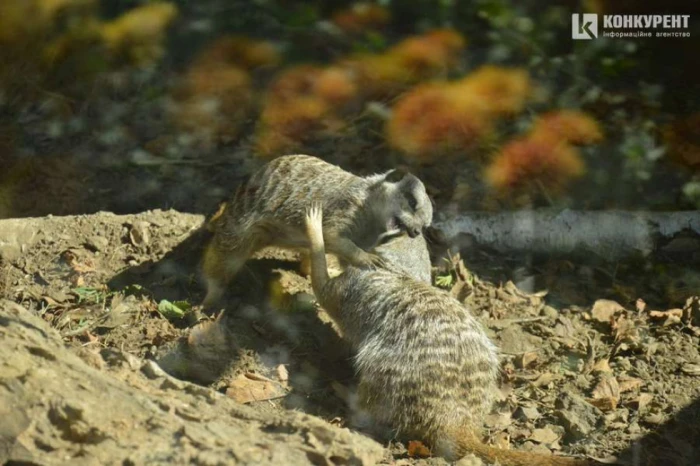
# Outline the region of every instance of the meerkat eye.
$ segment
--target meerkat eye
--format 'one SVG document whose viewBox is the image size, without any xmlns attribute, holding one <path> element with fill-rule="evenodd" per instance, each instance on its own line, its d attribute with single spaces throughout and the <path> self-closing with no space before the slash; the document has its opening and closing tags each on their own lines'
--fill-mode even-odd
<svg viewBox="0 0 700 466">
<path fill-rule="evenodd" d="M 417 200 L 413 194 L 409 193 L 407 193 L 406 196 L 407 201 L 411 210 L 416 210 L 417 206 Z"/>
</svg>

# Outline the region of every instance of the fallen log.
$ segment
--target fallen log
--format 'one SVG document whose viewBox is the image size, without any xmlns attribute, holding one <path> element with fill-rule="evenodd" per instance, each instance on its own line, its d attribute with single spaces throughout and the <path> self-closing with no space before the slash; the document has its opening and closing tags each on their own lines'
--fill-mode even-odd
<svg viewBox="0 0 700 466">
<path fill-rule="evenodd" d="M 435 228 L 441 230 L 450 245 L 464 245 L 465 238 L 479 246 L 489 247 L 501 252 L 528 252 L 538 254 L 574 255 L 591 254 L 612 260 L 635 256 L 646 258 L 652 255 L 664 256 L 668 259 L 696 261 L 700 260 L 700 211 L 667 212 L 591 211 L 564 210 L 559 212 L 545 211 L 523 211 L 492 213 L 488 212 L 468 212 L 450 217 L 443 215 L 435 223 Z"/>
</svg>

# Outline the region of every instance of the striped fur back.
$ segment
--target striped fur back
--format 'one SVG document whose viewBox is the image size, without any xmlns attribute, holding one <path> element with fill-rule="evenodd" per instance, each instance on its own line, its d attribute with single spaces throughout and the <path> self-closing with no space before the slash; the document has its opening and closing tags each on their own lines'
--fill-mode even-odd
<svg viewBox="0 0 700 466">
<path fill-rule="evenodd" d="M 495 390 L 498 367 L 497 352 L 480 325 L 463 305 L 444 292 L 424 283 L 386 271 L 363 270 L 351 267 L 343 274 L 331 280 L 322 291 L 321 302 L 338 324 L 344 335 L 356 348 L 355 366 L 360 378 L 360 398 L 376 420 L 391 423 L 399 432 L 420 434 L 424 438 L 431 438 L 442 425 L 475 424 L 490 410 Z"/>
<path fill-rule="evenodd" d="M 268 163 L 258 171 L 244 184 L 238 188 L 221 216 L 220 223 L 216 227 L 216 231 L 233 232 L 245 231 L 258 221 L 266 221 L 285 227 L 302 229 L 305 209 L 314 201 L 322 201 L 327 214 L 324 219 L 324 227 L 328 226 L 337 232 L 348 231 L 357 221 L 357 214 L 363 207 L 367 199 L 369 188 L 372 183 L 371 179 L 356 176 L 338 167 L 311 156 L 303 155 L 292 155 L 278 158 Z"/>
</svg>

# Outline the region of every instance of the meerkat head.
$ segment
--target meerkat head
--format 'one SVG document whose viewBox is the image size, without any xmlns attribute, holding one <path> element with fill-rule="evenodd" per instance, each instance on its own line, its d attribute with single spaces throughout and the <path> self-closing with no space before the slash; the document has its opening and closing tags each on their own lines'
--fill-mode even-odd
<svg viewBox="0 0 700 466">
<path fill-rule="evenodd" d="M 401 169 L 396 169 L 386 173 L 376 187 L 379 191 L 374 201 L 370 198 L 373 207 L 378 210 L 376 214 L 386 222 L 386 232 L 405 231 L 412 237 L 420 235 L 423 229 L 432 223 L 433 210 L 432 203 L 427 194 L 424 184 L 415 176 Z"/>
</svg>

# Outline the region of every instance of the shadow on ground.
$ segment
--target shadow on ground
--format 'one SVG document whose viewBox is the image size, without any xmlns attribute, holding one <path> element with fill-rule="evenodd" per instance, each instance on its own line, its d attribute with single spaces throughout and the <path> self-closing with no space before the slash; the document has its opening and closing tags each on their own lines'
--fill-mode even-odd
<svg viewBox="0 0 700 466">
<path fill-rule="evenodd" d="M 695 466 L 700 465 L 700 399 L 692 402 L 667 421 L 658 426 L 653 432 L 632 443 L 630 447 L 620 452 L 617 456 L 626 464 L 637 466 Z"/>
</svg>

